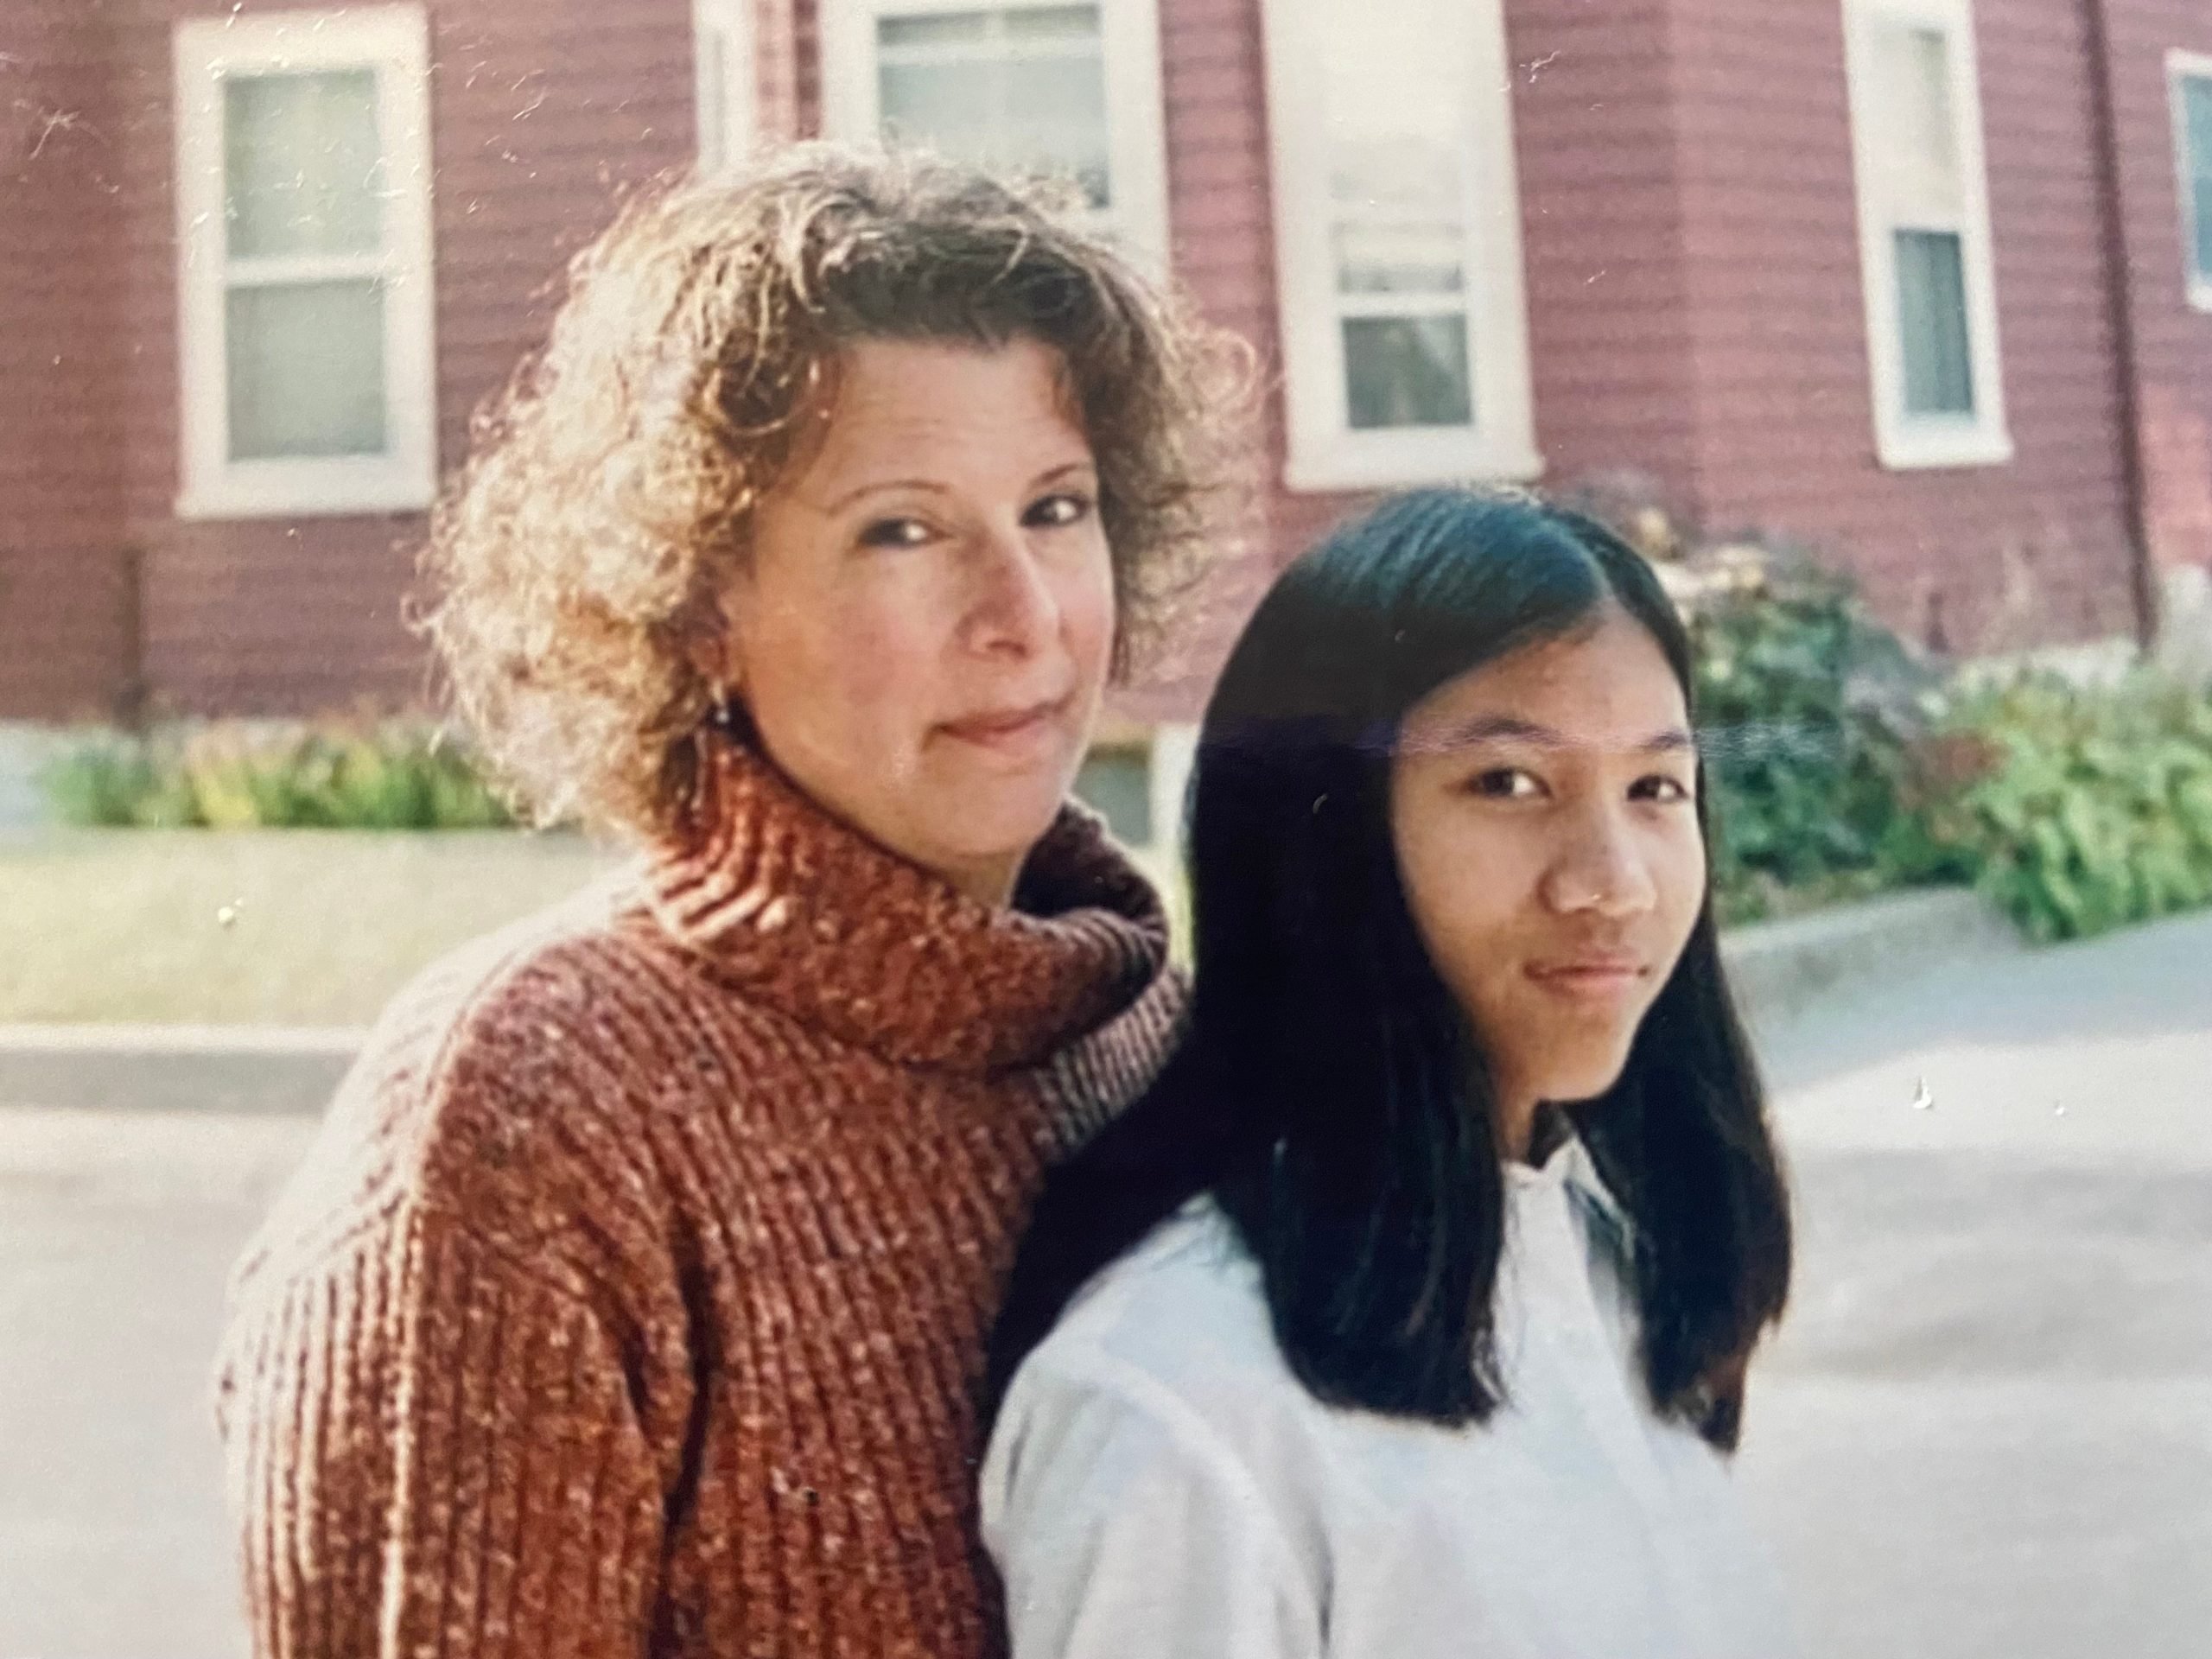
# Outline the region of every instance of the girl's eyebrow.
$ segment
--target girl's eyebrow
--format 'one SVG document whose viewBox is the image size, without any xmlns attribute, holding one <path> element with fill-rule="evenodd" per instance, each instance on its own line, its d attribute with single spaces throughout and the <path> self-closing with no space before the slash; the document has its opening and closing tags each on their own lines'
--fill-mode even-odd
<svg viewBox="0 0 2212 1659">
<path fill-rule="evenodd" d="M 1516 741 L 1540 747 L 1565 750 L 1582 747 L 1553 728 L 1515 716 L 1480 714 L 1448 727 L 1417 747 L 1446 752 L 1491 741 Z M 1677 727 L 1663 729 L 1641 742 L 1629 746 L 1626 752 L 1654 754 L 1694 751 L 1696 743 L 1688 730 Z"/>
</svg>

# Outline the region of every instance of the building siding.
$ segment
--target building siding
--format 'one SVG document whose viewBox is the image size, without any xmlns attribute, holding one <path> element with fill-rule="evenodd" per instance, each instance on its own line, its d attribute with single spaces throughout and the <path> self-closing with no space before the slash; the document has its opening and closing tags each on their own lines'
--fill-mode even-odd
<svg viewBox="0 0 2212 1659">
<path fill-rule="evenodd" d="M 134 574 L 115 486 L 120 461 L 123 343 L 108 324 L 120 282 L 118 155 L 119 106 L 101 0 L 67 8 L 0 7 L 0 717 L 60 720 L 114 714 L 131 705 L 138 677 Z"/>
<path fill-rule="evenodd" d="M 2131 632 L 2141 583 L 2130 531 L 2128 392 L 2135 393 L 2144 527 L 2154 563 L 2212 563 L 2212 319 L 2187 304 L 2164 54 L 2174 46 L 2212 53 L 2212 23 L 2190 0 L 2106 0 L 2112 77 L 2098 86 L 2086 0 L 1981 0 L 1976 8 L 2012 463 L 1929 473 L 1885 472 L 1874 453 L 1839 0 L 1506 0 L 1538 447 L 1554 489 L 1632 469 L 1683 518 L 1718 531 L 1758 529 L 1803 542 L 1859 575 L 1877 608 L 1905 631 L 1960 649 L 1999 649 Z M 422 515 L 188 522 L 175 518 L 179 442 L 170 40 L 177 20 L 230 13 L 232 0 L 33 0 L 0 13 L 0 181 L 9 192 L 0 257 L 0 716 L 48 718 L 135 707 L 259 714 L 422 699 L 428 668 L 402 617 Z M 430 0 L 440 461 L 461 461 L 471 414 L 543 336 L 568 257 L 606 225 L 623 192 L 691 157 L 694 143 L 690 1 Z M 1135 720 L 1188 716 L 1268 575 L 1363 498 L 1287 490 L 1262 0 L 1160 0 L 1173 268 L 1207 315 L 1253 342 L 1262 376 L 1245 527 L 1178 611 L 1173 645 L 1116 706 Z M 753 121 L 764 143 L 812 136 L 821 118 L 817 0 L 757 0 Z M 2113 109 L 2120 192 L 2108 202 L 2096 143 L 2102 94 Z"/>
<path fill-rule="evenodd" d="M 1998 651 L 2133 632 L 2136 622 L 2107 269 L 2101 245 L 2090 89 L 2079 0 L 1985 0 L 1975 7 L 2003 376 L 2014 459 L 2005 465 L 1890 473 L 1875 458 L 1840 4 L 1818 0 L 1754 9 L 1730 0 L 1678 0 L 1675 44 L 1684 131 L 1685 200 L 1695 323 L 1697 456 L 1689 493 L 1707 524 L 1781 531 L 1824 550 L 1857 573 L 1876 607 L 1898 626 L 1959 651 Z"/>
<path fill-rule="evenodd" d="M 2148 539 L 2157 565 L 2212 564 L 2212 315 L 2193 309 L 2188 300 L 2177 169 L 2166 70 L 2166 54 L 2176 48 L 2212 57 L 2212 14 L 2197 0 L 2130 0 L 2108 7 L 2110 94 L 2120 159 L 2119 222 L 2125 246 L 2135 377 L 2138 390 Z"/>
<path fill-rule="evenodd" d="M 438 428 L 441 466 L 456 466 L 465 454 L 469 416 L 543 336 L 566 259 L 608 222 L 620 191 L 690 158 L 695 143 L 688 0 L 632 0 L 617 10 L 587 0 L 537 0 L 526 8 L 486 0 L 435 0 L 429 6 Z M 147 349 L 132 358 L 127 458 L 130 535 L 143 550 L 143 650 L 147 677 L 162 708 L 259 715 L 421 700 L 429 690 L 423 653 L 405 629 L 402 607 L 425 521 L 420 514 L 186 521 L 174 516 L 179 451 L 172 126 L 168 97 L 135 99 L 123 195 L 131 285 L 123 327 Z M 231 11 L 228 0 L 139 0 L 118 29 L 118 60 L 133 86 L 167 86 L 175 22 Z M 254 0 L 247 14 L 292 9 Z"/>
</svg>

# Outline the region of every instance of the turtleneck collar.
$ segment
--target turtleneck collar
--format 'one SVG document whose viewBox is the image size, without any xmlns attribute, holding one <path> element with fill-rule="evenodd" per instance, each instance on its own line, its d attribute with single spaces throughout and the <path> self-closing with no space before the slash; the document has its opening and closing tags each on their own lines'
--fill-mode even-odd
<svg viewBox="0 0 2212 1659">
<path fill-rule="evenodd" d="M 696 805 L 687 830 L 647 855 L 645 899 L 659 925 L 752 995 L 804 1023 L 898 1063 L 984 1072 L 1036 1064 L 1122 1011 L 1165 970 L 1168 929 L 1158 897 L 1085 809 L 1067 805 L 1026 861 L 1012 908 L 991 908 L 834 817 L 748 745 L 718 735 L 704 739 Z"/>
</svg>

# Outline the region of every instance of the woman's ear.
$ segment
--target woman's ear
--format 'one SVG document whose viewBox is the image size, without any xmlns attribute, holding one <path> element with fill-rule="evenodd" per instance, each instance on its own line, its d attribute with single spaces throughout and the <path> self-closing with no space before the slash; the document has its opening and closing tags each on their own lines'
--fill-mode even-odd
<svg viewBox="0 0 2212 1659">
<path fill-rule="evenodd" d="M 731 597 L 726 593 L 700 609 L 704 613 L 689 632 L 684 648 L 688 662 L 710 689 L 717 709 L 742 698 L 744 677 L 741 632 Z"/>
</svg>

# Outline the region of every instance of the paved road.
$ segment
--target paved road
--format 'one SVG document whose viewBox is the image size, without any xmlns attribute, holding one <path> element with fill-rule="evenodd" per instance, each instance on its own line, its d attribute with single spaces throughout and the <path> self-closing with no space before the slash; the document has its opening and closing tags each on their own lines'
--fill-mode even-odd
<svg viewBox="0 0 2212 1659">
<path fill-rule="evenodd" d="M 1741 1479 L 1778 1544 L 1818 1656 L 1943 1659 L 2202 1659 L 2212 1653 L 2212 919 L 2198 917 L 2060 950 L 1974 963 L 1827 1007 L 1767 1041 L 1799 1193 L 1803 1256 L 1792 1319 L 1756 1378 Z"/>
<path fill-rule="evenodd" d="M 2149 1659 L 2212 1654 L 2212 917 L 2051 953 L 1967 959 L 1935 978 L 1891 985 L 1767 1034 L 1764 1042 L 1800 1192 L 1804 1259 L 1792 1321 L 1757 1374 L 1741 1478 L 1798 1597 L 1811 1652 L 1823 1659 Z M 228 1659 L 242 1651 L 204 1401 L 225 1268 L 310 1126 L 269 1113 L 131 1111 L 118 1095 L 111 1109 L 0 1107 L 0 1659 Z"/>
</svg>

